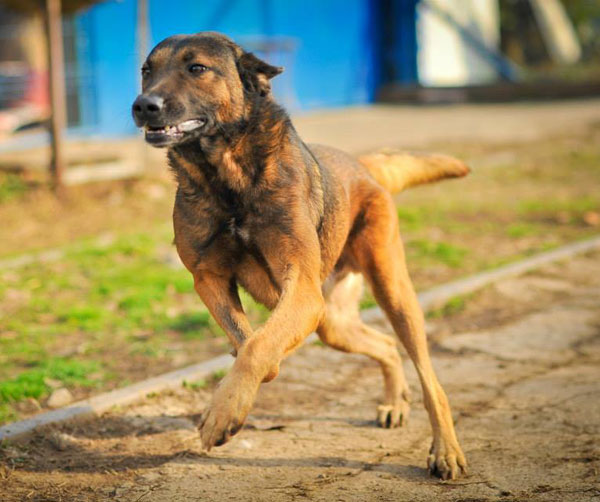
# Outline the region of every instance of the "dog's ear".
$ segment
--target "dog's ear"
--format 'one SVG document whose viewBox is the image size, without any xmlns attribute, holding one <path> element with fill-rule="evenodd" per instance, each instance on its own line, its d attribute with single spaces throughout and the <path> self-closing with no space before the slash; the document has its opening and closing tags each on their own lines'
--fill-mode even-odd
<svg viewBox="0 0 600 502">
<path fill-rule="evenodd" d="M 237 62 L 238 71 L 245 89 L 251 92 L 257 92 L 261 96 L 265 96 L 269 94 L 271 88 L 269 80 L 283 72 L 283 67 L 275 67 L 261 60 L 252 53 L 247 52 L 243 52 Z"/>
</svg>

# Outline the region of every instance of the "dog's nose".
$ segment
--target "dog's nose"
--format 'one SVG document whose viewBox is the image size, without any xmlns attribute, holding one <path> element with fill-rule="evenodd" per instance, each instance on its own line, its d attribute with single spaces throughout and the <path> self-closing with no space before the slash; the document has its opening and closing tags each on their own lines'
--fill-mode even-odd
<svg viewBox="0 0 600 502">
<path fill-rule="evenodd" d="M 162 97 L 155 95 L 144 95 L 142 94 L 137 97 L 133 104 L 132 108 L 133 114 L 135 119 L 141 122 L 145 122 L 157 118 L 163 109 L 164 105 L 164 100 Z"/>
</svg>

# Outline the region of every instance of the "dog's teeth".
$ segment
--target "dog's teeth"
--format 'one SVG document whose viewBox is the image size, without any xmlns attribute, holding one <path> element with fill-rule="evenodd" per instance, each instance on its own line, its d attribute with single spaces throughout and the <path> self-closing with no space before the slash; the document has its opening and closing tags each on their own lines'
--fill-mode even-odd
<svg viewBox="0 0 600 502">
<path fill-rule="evenodd" d="M 192 119 L 192 120 L 185 121 L 181 123 L 177 126 L 179 131 L 188 132 L 193 130 L 196 129 L 202 125 L 203 125 L 203 121 L 201 120 Z"/>
</svg>

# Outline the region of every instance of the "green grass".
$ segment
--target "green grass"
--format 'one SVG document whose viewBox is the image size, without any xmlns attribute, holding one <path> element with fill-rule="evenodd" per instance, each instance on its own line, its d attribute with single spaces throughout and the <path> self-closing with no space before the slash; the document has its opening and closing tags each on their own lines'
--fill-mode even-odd
<svg viewBox="0 0 600 502">
<path fill-rule="evenodd" d="M 362 310 L 370 308 L 377 306 L 377 303 L 375 299 L 370 291 L 365 291 L 362 298 L 361 297 L 360 305 L 360 309 Z"/>
<path fill-rule="evenodd" d="M 48 391 L 43 378 L 59 379 L 72 388 L 88 388 L 90 384 L 76 369 L 102 368 L 106 376 L 105 383 L 116 381 L 120 384 L 146 374 L 154 366 L 165 371 L 171 368 L 171 359 L 179 352 L 203 358 L 202 343 L 210 338 L 221 337 L 223 333 L 200 300 L 193 287 L 193 278 L 185 268 L 174 268 L 163 261 L 162 256 L 171 237 L 165 233 L 124 235 L 108 245 L 98 246 L 94 241 L 82 241 L 68 249 L 65 258 L 57 262 L 32 264 L 10 272 L 0 273 L 0 353 L 0 422 L 16 416 L 10 405 L 29 398 L 42 399 Z M 267 317 L 267 310 L 254 302 L 243 292 L 241 298 L 252 322 L 261 322 Z M 147 362 L 135 371 L 123 363 L 129 359 Z M 64 358 L 57 358 L 56 354 L 69 354 Z M 64 375 L 59 374 L 61 367 L 65 369 Z"/>
<path fill-rule="evenodd" d="M 14 421 L 19 419 L 19 415 L 12 405 L 8 403 L 0 403 L 0 424 Z"/>
<path fill-rule="evenodd" d="M 0 203 L 3 203 L 12 199 L 20 197 L 27 191 L 28 187 L 22 177 L 11 173 L 0 173 Z"/>
<path fill-rule="evenodd" d="M 469 254 L 469 249 L 445 242 L 435 242 L 430 240 L 420 239 L 413 240 L 409 240 L 406 244 L 408 259 L 413 258 L 423 262 L 438 262 L 453 268 L 457 268 L 461 266 Z"/>
<path fill-rule="evenodd" d="M 169 328 L 181 333 L 186 339 L 195 338 L 203 338 L 203 330 L 210 326 L 211 317 L 208 311 L 199 311 L 197 312 L 192 312 L 180 315 L 177 319 L 170 323 Z"/>
<path fill-rule="evenodd" d="M 85 248 L 69 253 L 63 263 L 29 266 L 20 271 L 20 277 L 4 288 L 18 287 L 33 300 L 19 307 L 13 315 L 2 323 L 2 329 L 23 334 L 21 340 L 26 343 L 33 338 L 36 342 L 43 336 L 55 337 L 59 332 L 83 332 L 93 334 L 130 334 L 140 330 L 148 330 L 158 333 L 164 331 L 187 333 L 207 328 L 208 314 L 195 295 L 191 276 L 184 270 L 173 270 L 160 262 L 154 254 L 155 242 L 142 235 L 128 237 L 105 249 Z M 193 307 L 188 310 L 179 308 L 183 298 L 189 301 L 193 297 Z"/>
<path fill-rule="evenodd" d="M 538 224 L 531 223 L 523 221 L 511 224 L 506 227 L 506 235 L 512 238 L 519 238 L 536 235 L 543 231 L 543 228 Z"/>
<path fill-rule="evenodd" d="M 466 307 L 467 301 L 474 295 L 471 294 L 467 295 L 458 295 L 450 299 L 440 308 L 434 309 L 428 312 L 427 313 L 427 319 L 437 319 L 445 317 L 459 313 L 463 311 Z"/>
<path fill-rule="evenodd" d="M 400 227 L 404 230 L 409 231 L 421 230 L 431 219 L 431 213 L 428 213 L 426 209 L 422 207 L 401 206 L 397 208 L 397 213 Z"/>
<path fill-rule="evenodd" d="M 227 368 L 215 371 L 211 374 L 209 379 L 201 379 L 196 381 L 190 382 L 184 380 L 181 387 L 195 391 L 207 388 L 212 384 L 217 383 L 225 377 L 228 372 Z"/>
<path fill-rule="evenodd" d="M 206 388 L 209 384 L 205 379 L 202 379 L 197 381 L 191 382 L 187 382 L 185 379 L 182 383 L 182 387 L 195 391 Z"/>
<path fill-rule="evenodd" d="M 52 358 L 40 361 L 32 368 L 21 372 L 15 377 L 0 381 L 0 423 L 17 418 L 17 414 L 11 405 L 28 398 L 39 400 L 48 396 L 53 388 L 49 385 L 49 381 L 59 382 L 68 387 L 93 387 L 100 384 L 104 375 L 99 374 L 100 364 L 94 361 L 78 361 L 61 358 Z"/>
<path fill-rule="evenodd" d="M 0 403 L 5 403 L 17 401 L 30 397 L 38 399 L 47 395 L 50 387 L 46 382 L 50 379 L 58 381 L 67 386 L 74 385 L 90 387 L 98 383 L 99 379 L 90 379 L 89 375 L 97 372 L 99 368 L 98 362 L 90 361 L 82 362 L 60 358 L 53 358 L 42 361 L 37 367 L 21 372 L 16 378 L 0 381 Z"/>
<path fill-rule="evenodd" d="M 207 337 L 222 336 L 194 291 L 192 277 L 185 269 L 174 269 L 162 262 L 158 249 L 170 238 L 162 235 L 137 234 L 119 238 L 109 246 L 99 248 L 94 243 L 83 242 L 67 252 L 65 259 L 56 263 L 34 264 L 0 275 L 0 367 L 0 400 L 4 408 L 0 421 L 15 415 L 6 411 L 6 404 L 29 398 L 39 399 L 45 396 L 48 390 L 43 378 L 57 379 L 72 387 L 86 387 L 89 383 L 82 372 L 102 367 L 118 376 L 122 358 L 139 357 L 168 359 L 173 345 L 199 341 Z M 72 359 L 56 358 L 55 353 L 72 353 Z"/>
<path fill-rule="evenodd" d="M 572 219 L 580 218 L 585 212 L 600 209 L 600 197 L 584 196 L 575 198 L 539 198 L 520 201 L 518 205 L 518 210 L 521 215 L 529 217 L 544 216 L 549 213 L 554 214 L 563 213 Z"/>
<path fill-rule="evenodd" d="M 214 372 L 212 378 L 214 379 L 212 380 L 218 381 L 222 379 L 226 374 L 227 376 L 228 370 L 226 369 L 222 369 Z"/>
</svg>

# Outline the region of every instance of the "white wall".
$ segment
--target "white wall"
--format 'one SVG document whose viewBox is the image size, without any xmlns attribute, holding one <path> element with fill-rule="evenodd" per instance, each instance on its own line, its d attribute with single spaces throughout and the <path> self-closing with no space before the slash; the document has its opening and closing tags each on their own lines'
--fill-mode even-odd
<svg viewBox="0 0 600 502">
<path fill-rule="evenodd" d="M 497 70 L 475 49 L 449 24 L 432 10 L 420 4 L 418 8 L 417 24 L 418 52 L 418 70 L 420 84 L 428 86 L 456 86 L 491 83 L 497 79 Z M 498 50 L 500 40 L 500 29 L 498 0 L 427 0 L 432 4 L 451 15 L 457 22 L 481 39 L 486 46 Z"/>
</svg>

